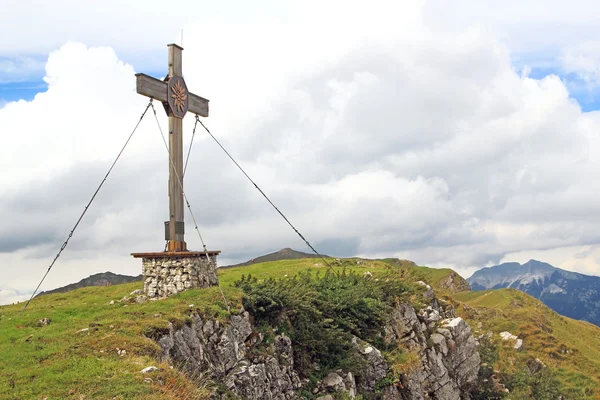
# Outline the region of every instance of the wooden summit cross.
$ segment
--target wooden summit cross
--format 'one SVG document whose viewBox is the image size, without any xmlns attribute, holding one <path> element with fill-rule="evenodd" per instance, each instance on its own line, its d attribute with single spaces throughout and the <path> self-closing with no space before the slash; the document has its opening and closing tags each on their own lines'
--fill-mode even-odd
<svg viewBox="0 0 600 400">
<path fill-rule="evenodd" d="M 205 288 L 218 285 L 218 277 L 216 273 L 218 251 L 205 251 L 198 252 L 188 251 L 184 236 L 183 158 L 182 121 L 188 111 L 203 117 L 208 117 L 208 100 L 188 92 L 182 73 L 182 47 L 170 43 L 168 46 L 169 54 L 168 76 L 162 81 L 144 74 L 136 74 L 138 93 L 162 102 L 169 118 L 169 221 L 165 223 L 165 238 L 168 242 L 166 252 L 132 253 L 133 258 L 142 258 L 144 281 L 144 293 L 151 298 L 163 298 L 192 288 Z"/>
<path fill-rule="evenodd" d="M 167 248 L 169 252 L 187 252 L 187 246 L 184 240 L 184 223 L 183 174 L 183 153 L 182 124 L 184 116 L 188 111 L 203 117 L 208 117 L 208 100 L 192 93 L 189 93 L 182 74 L 182 52 L 183 48 L 175 44 L 169 44 L 168 75 L 163 81 L 141 73 L 136 74 L 137 82 L 137 93 L 161 101 L 167 113 L 169 120 L 169 221 L 165 223 L 165 239 L 169 241 Z"/>
</svg>

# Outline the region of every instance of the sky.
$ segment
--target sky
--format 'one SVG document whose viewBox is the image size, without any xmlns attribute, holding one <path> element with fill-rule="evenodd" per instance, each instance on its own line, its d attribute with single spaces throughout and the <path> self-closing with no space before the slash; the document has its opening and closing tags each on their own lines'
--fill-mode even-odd
<svg viewBox="0 0 600 400">
<path fill-rule="evenodd" d="M 189 90 L 210 100 L 210 117 L 203 121 L 288 218 L 319 251 L 332 256 L 397 257 L 434 267 L 451 267 L 467 278 L 480 267 L 535 258 L 568 270 L 600 276 L 600 39 L 600 4 L 592 1 L 505 1 L 500 5 L 492 0 L 342 1 L 169 2 L 108 0 L 94 3 L 66 0 L 24 2 L 7 0 L 0 18 L 0 194 L 0 304 L 24 300 L 37 285 L 147 105 L 148 99 L 135 93 L 135 73 L 141 72 L 161 78 L 167 73 L 167 43 L 182 44 L 184 76 Z M 49 290 L 104 271 L 133 275 L 141 273 L 141 262 L 129 253 L 164 250 L 164 222 L 168 217 L 167 179 L 168 159 L 155 119 L 148 114 L 40 290 Z M 310 251 L 205 133 L 197 130 L 185 182 L 186 193 L 208 249 L 222 251 L 218 264 L 226 265 L 287 247 Z M 190 249 L 201 250 L 201 244 L 186 213 L 186 239 Z M 184 120 L 184 147 L 191 143 L 193 116 Z M 166 131 L 167 117 L 156 103 L 159 122 Z"/>
</svg>

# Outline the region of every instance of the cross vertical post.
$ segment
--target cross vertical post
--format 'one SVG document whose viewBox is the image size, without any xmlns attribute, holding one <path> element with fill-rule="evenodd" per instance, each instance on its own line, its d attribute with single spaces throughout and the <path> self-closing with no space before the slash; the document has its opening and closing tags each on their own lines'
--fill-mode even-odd
<svg viewBox="0 0 600 400">
<path fill-rule="evenodd" d="M 183 119 L 176 116 L 170 111 L 169 116 L 169 179 L 169 230 L 168 251 L 187 251 L 187 246 L 184 240 L 184 226 L 183 183 L 183 150 L 182 127 Z M 169 44 L 169 60 L 168 79 L 170 80 L 175 76 L 182 77 L 182 48 L 174 44 Z"/>
<path fill-rule="evenodd" d="M 183 77 L 182 68 L 182 52 L 183 48 L 175 44 L 168 44 L 168 76 L 162 81 L 141 73 L 136 74 L 136 84 L 138 93 L 162 102 L 168 115 L 169 121 L 169 181 L 168 185 L 169 201 L 169 217 L 168 226 L 165 230 L 165 239 L 169 241 L 166 249 L 170 252 L 187 252 L 187 247 L 184 237 L 184 207 L 183 184 L 183 149 L 182 126 L 183 119 L 188 111 L 199 116 L 208 117 L 208 100 L 192 93 L 189 93 Z"/>
</svg>

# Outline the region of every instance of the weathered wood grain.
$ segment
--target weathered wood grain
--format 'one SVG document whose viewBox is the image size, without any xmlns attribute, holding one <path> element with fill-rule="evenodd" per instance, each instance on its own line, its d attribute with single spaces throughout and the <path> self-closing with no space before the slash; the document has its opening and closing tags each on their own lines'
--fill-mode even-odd
<svg viewBox="0 0 600 400">
<path fill-rule="evenodd" d="M 206 99 L 192 93 L 189 93 L 188 113 L 189 112 L 196 114 L 203 117 L 209 117 L 209 100 Z"/>
<path fill-rule="evenodd" d="M 182 52 L 183 48 L 175 44 L 168 44 L 169 54 L 169 75 L 171 76 L 175 75 L 179 76 L 183 76 L 182 69 Z"/>
<path fill-rule="evenodd" d="M 163 102 L 167 101 L 167 83 L 142 73 L 138 73 L 136 76 L 136 87 L 137 93 L 147 96 L 159 101 Z"/>
<path fill-rule="evenodd" d="M 141 73 L 136 74 L 137 93 L 144 95 L 165 103 L 169 103 L 169 203 L 168 249 L 170 252 L 177 251 L 187 251 L 187 246 L 184 240 L 184 219 L 183 176 L 183 159 L 182 120 L 186 111 L 181 108 L 181 101 L 187 101 L 187 111 L 203 117 L 208 117 L 209 111 L 208 100 L 197 95 L 187 92 L 182 76 L 182 47 L 171 43 L 168 47 L 169 54 L 168 75 L 170 85 L 166 82 Z M 173 101 L 169 102 L 174 96 L 180 105 L 174 105 Z M 183 97 L 187 93 L 187 98 Z"/>
</svg>

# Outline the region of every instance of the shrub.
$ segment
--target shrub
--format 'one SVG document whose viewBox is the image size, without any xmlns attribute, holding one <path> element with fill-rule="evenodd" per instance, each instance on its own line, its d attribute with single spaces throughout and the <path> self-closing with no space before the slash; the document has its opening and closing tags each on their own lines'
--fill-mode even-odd
<svg viewBox="0 0 600 400">
<path fill-rule="evenodd" d="M 365 340 L 374 339 L 381 336 L 388 312 L 398 296 L 407 291 L 405 284 L 395 279 L 366 279 L 353 272 L 328 270 L 323 276 L 306 271 L 291 278 L 259 280 L 250 276 L 244 276 L 233 284 L 244 292 L 243 305 L 254 317 L 257 325 L 266 323 L 272 327 L 289 335 L 294 346 L 294 358 L 298 371 L 306 377 L 316 368 L 323 370 L 345 367 L 357 367 L 355 359 L 350 360 L 352 334 Z"/>
</svg>

